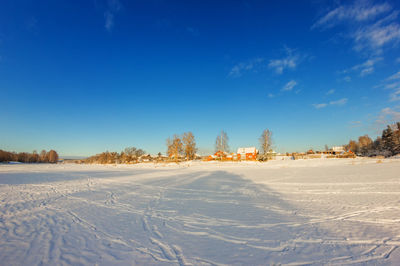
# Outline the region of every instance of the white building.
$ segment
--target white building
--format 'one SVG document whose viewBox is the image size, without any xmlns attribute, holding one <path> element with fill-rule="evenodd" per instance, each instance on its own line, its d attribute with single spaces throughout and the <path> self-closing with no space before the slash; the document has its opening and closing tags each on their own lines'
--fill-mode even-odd
<svg viewBox="0 0 400 266">
<path fill-rule="evenodd" d="M 238 148 L 237 153 L 237 155 L 240 155 L 240 157 L 242 160 L 246 159 L 251 159 L 255 160 L 258 152 L 259 151 L 255 148 L 257 147 L 248 147 L 244 148 Z"/>
<path fill-rule="evenodd" d="M 333 152 L 344 152 L 345 151 L 343 146 L 333 146 L 332 149 Z"/>
</svg>

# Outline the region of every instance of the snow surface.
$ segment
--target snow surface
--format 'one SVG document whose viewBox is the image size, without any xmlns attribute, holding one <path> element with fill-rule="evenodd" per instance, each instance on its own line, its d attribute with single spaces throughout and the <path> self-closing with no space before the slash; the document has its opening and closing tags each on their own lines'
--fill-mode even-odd
<svg viewBox="0 0 400 266">
<path fill-rule="evenodd" d="M 219 163 L 211 162 L 172 164 L 107 165 L 41 164 L 0 165 L 0 265 L 36 265 L 40 264 L 75 265 L 212 265 L 325 264 L 400 265 L 400 160 L 354 159 L 315 159 L 294 161 L 272 161 L 265 163 Z"/>
</svg>

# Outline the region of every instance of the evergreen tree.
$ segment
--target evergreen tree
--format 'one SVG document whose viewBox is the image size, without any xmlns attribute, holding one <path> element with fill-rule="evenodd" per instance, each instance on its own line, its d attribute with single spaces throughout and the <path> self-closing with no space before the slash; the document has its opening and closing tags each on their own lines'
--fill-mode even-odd
<svg viewBox="0 0 400 266">
<path fill-rule="evenodd" d="M 385 156 L 386 157 L 393 155 L 393 153 L 395 149 L 394 136 L 392 128 L 388 125 L 386 129 L 382 131 L 382 139 L 383 153 Z"/>
</svg>

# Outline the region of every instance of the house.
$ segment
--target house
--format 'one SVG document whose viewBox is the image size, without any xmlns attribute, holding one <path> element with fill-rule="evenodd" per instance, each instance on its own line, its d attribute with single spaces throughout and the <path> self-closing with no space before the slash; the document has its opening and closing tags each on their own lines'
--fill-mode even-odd
<svg viewBox="0 0 400 266">
<path fill-rule="evenodd" d="M 210 155 L 208 158 L 209 162 L 211 160 L 224 160 L 226 159 L 228 154 L 226 152 L 218 150 L 214 155 Z"/>
<path fill-rule="evenodd" d="M 336 153 L 341 153 L 345 151 L 344 147 L 342 146 L 333 146 L 332 149 L 333 152 Z"/>
<path fill-rule="evenodd" d="M 258 149 L 257 151 L 256 147 L 247 147 L 245 148 L 238 148 L 237 153 L 237 155 L 238 159 L 245 160 L 255 160 L 257 159 Z"/>
<path fill-rule="evenodd" d="M 310 154 L 314 154 L 316 153 L 312 150 L 314 149 L 311 149 L 307 151 L 308 156 Z"/>
<path fill-rule="evenodd" d="M 150 154 L 146 154 L 139 157 L 139 162 L 149 162 L 153 160 L 152 156 Z"/>
<path fill-rule="evenodd" d="M 246 148 L 239 148 L 236 153 L 232 153 L 228 154 L 227 152 L 222 151 L 218 151 L 216 152 L 212 155 L 210 155 L 203 160 L 211 161 L 213 160 L 230 161 L 251 160 L 257 160 L 258 150 L 254 147 L 248 147 Z"/>
</svg>

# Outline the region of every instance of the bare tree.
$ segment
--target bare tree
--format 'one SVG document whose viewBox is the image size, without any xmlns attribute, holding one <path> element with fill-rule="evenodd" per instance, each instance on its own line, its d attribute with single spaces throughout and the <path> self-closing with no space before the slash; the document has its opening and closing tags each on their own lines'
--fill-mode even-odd
<svg viewBox="0 0 400 266">
<path fill-rule="evenodd" d="M 137 161 L 139 157 L 140 157 L 145 154 L 145 151 L 141 149 L 137 149 L 136 147 L 128 147 L 124 150 L 123 154 L 124 153 L 122 160 L 128 162 L 133 161 Z M 121 155 L 122 157 L 122 152 Z"/>
<path fill-rule="evenodd" d="M 172 140 L 169 137 L 167 140 L 167 153 L 170 158 L 174 158 L 175 161 L 178 161 L 179 157 L 183 150 L 183 146 L 182 141 L 179 135 L 175 134 Z"/>
<path fill-rule="evenodd" d="M 395 147 L 394 148 L 394 154 L 400 154 L 400 122 L 397 122 L 396 124 L 396 128 L 397 128 L 394 132 Z"/>
<path fill-rule="evenodd" d="M 220 135 L 218 136 L 217 136 L 215 144 L 215 151 L 229 152 L 229 147 L 228 143 L 229 139 L 227 135 L 227 133 L 222 130 Z"/>
<path fill-rule="evenodd" d="M 39 155 L 40 159 L 40 162 L 47 162 L 47 154 L 46 150 L 42 150 L 40 153 L 40 157 Z"/>
<path fill-rule="evenodd" d="M 128 163 L 130 160 L 128 155 L 123 151 L 122 151 L 120 155 L 120 163 Z"/>
<path fill-rule="evenodd" d="M 353 140 L 350 140 L 348 144 L 346 146 L 345 144 L 345 149 L 348 150 L 349 150 L 357 154 L 359 150 L 359 146 L 357 142 Z"/>
<path fill-rule="evenodd" d="M 145 154 L 146 152 L 145 151 L 141 149 L 137 149 L 135 152 L 135 156 L 138 158 Z"/>
<path fill-rule="evenodd" d="M 54 150 L 50 150 L 46 156 L 49 163 L 57 163 L 59 158 L 59 157 L 56 151 Z"/>
<path fill-rule="evenodd" d="M 168 137 L 166 141 L 167 151 L 167 153 L 166 151 L 168 157 L 172 157 L 173 156 L 172 145 L 172 141 L 170 137 Z"/>
<path fill-rule="evenodd" d="M 365 136 L 360 136 L 358 142 L 359 149 L 360 151 L 363 155 L 367 155 L 368 151 L 371 149 L 373 142 L 371 138 L 367 135 L 363 135 Z"/>
<path fill-rule="evenodd" d="M 270 153 L 270 151 L 272 147 L 272 133 L 269 129 L 265 129 L 262 133 L 262 134 L 259 139 L 260 143 L 261 152 L 264 157 L 266 156 L 269 151 Z"/>
<path fill-rule="evenodd" d="M 25 152 L 20 152 L 22 153 L 18 153 L 17 156 L 19 162 L 28 163 L 29 161 L 29 154 Z"/>
<path fill-rule="evenodd" d="M 125 147 L 124 153 L 129 156 L 134 156 L 137 149 L 136 147 L 127 147 L 126 149 Z"/>
<path fill-rule="evenodd" d="M 34 150 L 30 156 L 29 162 L 32 163 L 36 163 L 40 161 L 39 155 L 38 154 L 36 150 Z"/>
<path fill-rule="evenodd" d="M 196 144 L 194 136 L 192 132 L 187 132 L 183 134 L 182 139 L 184 147 L 183 149 L 184 149 L 185 156 L 187 160 L 192 160 L 195 158 L 196 150 L 197 152 Z"/>
</svg>

